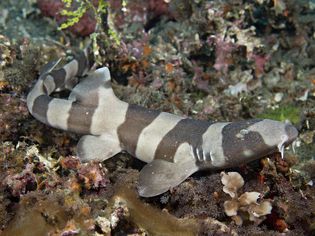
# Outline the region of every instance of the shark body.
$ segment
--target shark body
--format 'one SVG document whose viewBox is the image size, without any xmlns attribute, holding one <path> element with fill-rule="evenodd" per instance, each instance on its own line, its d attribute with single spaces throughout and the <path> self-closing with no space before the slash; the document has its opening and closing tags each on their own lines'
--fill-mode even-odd
<svg viewBox="0 0 315 236">
<path fill-rule="evenodd" d="M 138 189 L 140 195 L 144 197 L 156 196 L 179 184 L 196 171 L 203 169 L 221 169 L 238 166 L 277 151 L 293 142 L 298 134 L 296 128 L 290 124 L 267 119 L 257 119 L 234 122 L 213 122 L 191 119 L 126 103 L 116 97 L 111 87 L 110 73 L 107 66 L 88 73 L 90 66 L 86 51 L 59 69 L 55 69 L 53 65 L 47 67 L 27 96 L 27 105 L 30 112 L 36 119 L 55 128 L 82 134 L 77 147 L 78 155 L 82 161 L 105 160 L 120 152 L 125 151 L 148 164 L 144 166 L 140 173 Z M 52 98 L 51 93 L 66 89 L 71 90 L 68 99 Z M 88 76 L 79 82 L 78 77 L 85 75 Z"/>
</svg>

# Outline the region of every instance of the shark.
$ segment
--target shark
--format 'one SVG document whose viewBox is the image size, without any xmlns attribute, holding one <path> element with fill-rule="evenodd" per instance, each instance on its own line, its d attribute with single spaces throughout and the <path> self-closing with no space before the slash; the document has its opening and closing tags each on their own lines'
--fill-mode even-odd
<svg viewBox="0 0 315 236">
<path fill-rule="evenodd" d="M 152 197 L 161 194 L 178 185 L 194 173 L 200 170 L 214 170 L 237 167 L 275 152 L 281 151 L 298 137 L 298 132 L 294 125 L 288 122 L 283 122 L 267 119 L 254 119 L 231 122 L 216 122 L 192 119 L 161 111 L 150 109 L 122 101 L 114 94 L 111 84 L 110 70 L 106 67 L 102 67 L 95 70 L 90 69 L 92 63 L 86 50 L 84 50 L 63 66 L 57 66 L 58 62 L 48 63 L 41 72 L 37 81 L 27 96 L 27 107 L 32 116 L 41 122 L 58 129 L 77 133 L 82 135 L 77 145 L 77 154 L 82 162 L 94 161 L 103 161 L 121 152 L 126 152 L 146 163 L 140 172 L 138 184 L 139 195 L 143 197 Z M 52 93 L 68 89 L 70 93 L 67 98 L 55 98 Z"/>
</svg>

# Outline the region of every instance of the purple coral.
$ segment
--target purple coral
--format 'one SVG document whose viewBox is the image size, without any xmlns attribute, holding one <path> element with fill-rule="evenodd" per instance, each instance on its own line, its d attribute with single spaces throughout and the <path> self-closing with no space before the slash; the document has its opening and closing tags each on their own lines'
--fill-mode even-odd
<svg viewBox="0 0 315 236">
<path fill-rule="evenodd" d="M 26 194 L 27 192 L 36 190 L 37 186 L 37 183 L 35 175 L 33 172 L 34 165 L 32 164 L 27 164 L 24 170 L 20 173 L 12 175 L 9 175 L 3 180 L 2 185 L 6 186 L 12 196 L 18 198 L 22 195 Z"/>
<path fill-rule="evenodd" d="M 81 181 L 86 189 L 95 189 L 97 190 L 101 188 L 106 188 L 106 187 L 110 182 L 108 178 L 106 169 L 102 168 L 101 164 L 97 163 L 89 163 L 87 164 L 81 165 L 79 170 L 78 171 L 78 177 L 80 181 Z"/>
</svg>

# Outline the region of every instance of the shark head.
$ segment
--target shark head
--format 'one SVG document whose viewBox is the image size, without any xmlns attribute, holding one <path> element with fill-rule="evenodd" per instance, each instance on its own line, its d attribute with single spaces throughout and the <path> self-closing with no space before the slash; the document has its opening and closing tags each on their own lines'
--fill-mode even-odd
<svg viewBox="0 0 315 236">
<path fill-rule="evenodd" d="M 260 120 L 250 120 L 232 123 L 230 123 L 223 127 L 222 132 L 222 143 L 221 150 L 225 159 L 224 164 L 226 166 L 237 166 L 265 156 L 278 151 L 283 155 L 284 148 L 293 142 L 298 137 L 298 131 L 293 125 L 288 122 L 283 122 L 266 119 Z"/>
</svg>

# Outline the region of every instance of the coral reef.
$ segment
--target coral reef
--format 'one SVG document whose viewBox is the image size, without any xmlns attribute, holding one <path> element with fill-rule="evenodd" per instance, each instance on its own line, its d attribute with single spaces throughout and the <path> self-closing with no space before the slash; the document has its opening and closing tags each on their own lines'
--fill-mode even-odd
<svg viewBox="0 0 315 236">
<path fill-rule="evenodd" d="M 2 182 L 2 186 L 3 185 L 7 188 L 10 193 L 11 196 L 17 198 L 21 196 L 26 194 L 27 192 L 36 190 L 37 186 L 36 178 L 33 172 L 34 165 L 30 164 L 28 164 L 22 172 L 14 175 L 12 176 L 8 175 Z"/>
<path fill-rule="evenodd" d="M 96 21 L 93 14 L 87 13 L 76 26 L 70 27 L 76 36 L 57 29 L 57 24 L 43 15 L 54 17 L 60 23 L 66 19 L 57 14 L 64 7 L 60 0 L 0 1 L 0 220 L 0 235 L 42 235 L 47 232 L 51 235 L 80 235 L 171 234 L 180 233 L 206 235 L 312 235 L 315 231 L 315 170 L 314 157 L 315 112 L 314 107 L 315 77 L 314 2 L 305 0 L 213 1 L 162 1 L 109 1 L 107 20 L 111 28 L 119 37 L 119 45 L 102 24 L 92 38 L 92 45 L 98 63 L 110 67 L 115 92 L 119 98 L 127 102 L 199 119 L 216 120 L 239 120 L 257 117 L 289 120 L 299 128 L 300 134 L 292 149 L 286 150 L 284 159 L 278 154 L 270 155 L 259 161 L 230 170 L 221 176 L 219 172 L 205 172 L 196 174 L 164 194 L 150 199 L 139 199 L 134 193 L 142 163 L 124 153 L 104 162 L 83 164 L 77 159 L 75 150 L 78 136 L 52 129 L 39 123 L 28 114 L 25 99 L 32 84 L 37 78 L 41 67 L 49 61 L 64 58 L 61 64 L 71 58 L 69 51 L 84 45 L 81 36 L 94 32 Z"/>
</svg>

